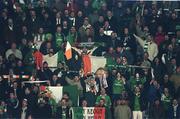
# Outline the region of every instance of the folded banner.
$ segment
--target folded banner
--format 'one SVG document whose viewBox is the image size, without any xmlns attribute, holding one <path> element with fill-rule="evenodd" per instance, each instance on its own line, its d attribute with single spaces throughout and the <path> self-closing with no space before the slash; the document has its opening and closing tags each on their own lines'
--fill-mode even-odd
<svg viewBox="0 0 180 119">
<path fill-rule="evenodd" d="M 105 119 L 105 108 L 99 107 L 72 107 L 70 110 L 70 111 L 72 115 L 72 119 Z"/>
</svg>

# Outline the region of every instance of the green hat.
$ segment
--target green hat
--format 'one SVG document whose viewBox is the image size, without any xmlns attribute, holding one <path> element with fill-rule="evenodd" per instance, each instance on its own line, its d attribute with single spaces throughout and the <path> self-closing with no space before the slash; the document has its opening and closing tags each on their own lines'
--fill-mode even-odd
<svg viewBox="0 0 180 119">
<path fill-rule="evenodd" d="M 48 33 L 45 35 L 45 39 L 48 40 L 50 38 L 52 38 L 52 34 L 50 33 Z"/>
</svg>

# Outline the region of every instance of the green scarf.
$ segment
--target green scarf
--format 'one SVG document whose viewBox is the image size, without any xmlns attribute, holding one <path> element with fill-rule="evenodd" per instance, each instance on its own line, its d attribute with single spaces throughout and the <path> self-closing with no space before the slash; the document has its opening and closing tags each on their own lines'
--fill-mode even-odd
<svg viewBox="0 0 180 119">
<path fill-rule="evenodd" d="M 67 41 L 71 44 L 69 45 L 73 45 L 75 41 L 77 38 L 77 33 L 71 34 L 73 33 L 69 33 L 67 37 Z"/>
<path fill-rule="evenodd" d="M 64 40 L 64 38 L 62 34 L 57 34 L 56 32 L 56 40 L 55 38 L 56 42 L 56 46 L 58 47 L 61 46 Z"/>
</svg>

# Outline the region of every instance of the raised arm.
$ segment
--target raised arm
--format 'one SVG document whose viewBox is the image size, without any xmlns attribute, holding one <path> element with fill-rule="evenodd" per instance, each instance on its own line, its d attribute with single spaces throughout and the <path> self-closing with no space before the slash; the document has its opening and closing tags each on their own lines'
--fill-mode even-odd
<svg viewBox="0 0 180 119">
<path fill-rule="evenodd" d="M 133 35 L 142 47 L 144 47 L 144 43 L 145 41 L 141 38 L 138 36 L 134 34 Z"/>
<path fill-rule="evenodd" d="M 145 34 L 141 29 L 139 25 L 136 25 L 136 29 L 137 35 L 141 37 L 145 36 Z"/>
<path fill-rule="evenodd" d="M 72 80 L 66 76 L 65 78 L 66 82 L 70 85 L 73 85 L 73 80 Z"/>
<path fill-rule="evenodd" d="M 95 47 L 87 52 L 89 52 L 89 55 L 93 55 L 91 54 L 99 47 Z"/>
<path fill-rule="evenodd" d="M 79 49 L 75 47 L 72 47 L 72 49 L 73 49 L 77 52 L 78 52 L 79 55 L 81 55 L 82 51 Z"/>
</svg>

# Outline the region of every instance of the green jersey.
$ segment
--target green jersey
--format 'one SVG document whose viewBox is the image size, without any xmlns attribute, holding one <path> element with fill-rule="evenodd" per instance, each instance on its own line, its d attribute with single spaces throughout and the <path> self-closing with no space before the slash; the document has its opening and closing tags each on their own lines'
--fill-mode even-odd
<svg viewBox="0 0 180 119">
<path fill-rule="evenodd" d="M 116 79 L 113 83 L 113 94 L 121 94 L 123 90 L 124 92 L 125 89 L 124 84 L 122 80 L 118 80 Z"/>
</svg>

